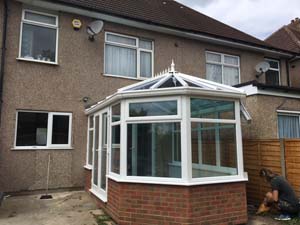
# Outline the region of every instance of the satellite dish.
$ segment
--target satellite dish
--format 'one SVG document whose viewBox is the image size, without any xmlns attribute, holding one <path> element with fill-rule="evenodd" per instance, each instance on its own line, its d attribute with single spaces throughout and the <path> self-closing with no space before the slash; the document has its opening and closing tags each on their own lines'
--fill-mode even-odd
<svg viewBox="0 0 300 225">
<path fill-rule="evenodd" d="M 94 41 L 94 36 L 98 34 L 102 31 L 104 23 L 101 20 L 97 20 L 92 22 L 87 26 L 87 32 L 89 35 L 89 37 L 90 41 Z"/>
<path fill-rule="evenodd" d="M 255 68 L 258 73 L 263 73 L 267 72 L 270 68 L 270 64 L 267 62 L 261 62 L 257 64 Z"/>
</svg>

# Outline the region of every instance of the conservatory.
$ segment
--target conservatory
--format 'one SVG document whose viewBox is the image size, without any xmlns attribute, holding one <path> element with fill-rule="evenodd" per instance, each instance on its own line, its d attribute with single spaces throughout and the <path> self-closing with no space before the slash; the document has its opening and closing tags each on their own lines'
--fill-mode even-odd
<svg viewBox="0 0 300 225">
<path fill-rule="evenodd" d="M 235 88 L 181 73 L 176 72 L 173 63 L 171 69 L 155 77 L 120 89 L 114 94 L 85 110 L 88 117 L 88 135 L 86 173 L 87 177 L 86 182 L 87 189 L 98 199 L 100 205 L 120 224 L 128 222 L 134 217 L 143 220 L 149 213 L 157 216 L 157 224 L 161 221 L 172 221 L 172 218 L 178 218 L 182 223 L 204 216 L 205 212 L 214 217 L 226 215 L 228 220 L 243 222 L 246 217 L 245 182 L 248 178 L 244 172 L 243 163 L 240 109 L 240 99 L 246 96 L 243 91 Z M 218 204 L 224 211 L 207 212 L 210 199 L 215 202 L 219 200 L 215 197 L 222 195 L 222 200 Z M 238 202 L 237 206 L 232 206 L 232 202 Z M 177 209 L 176 213 L 172 212 L 173 208 Z M 184 206 L 179 212 L 180 205 Z"/>
</svg>

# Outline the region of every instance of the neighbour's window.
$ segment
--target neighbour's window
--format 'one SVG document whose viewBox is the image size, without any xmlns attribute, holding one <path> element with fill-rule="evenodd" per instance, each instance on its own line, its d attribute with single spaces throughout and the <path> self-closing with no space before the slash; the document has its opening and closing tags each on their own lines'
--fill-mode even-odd
<svg viewBox="0 0 300 225">
<path fill-rule="evenodd" d="M 240 83 L 240 58 L 237 56 L 211 52 L 206 52 L 206 78 L 209 80 L 220 83 L 228 85 L 235 85 L 239 83 Z"/>
<path fill-rule="evenodd" d="M 120 138 L 121 127 L 120 116 L 121 108 L 120 104 L 119 104 L 112 106 L 112 117 L 111 126 L 112 124 L 111 131 L 111 172 L 118 174 L 120 174 Z"/>
<path fill-rule="evenodd" d="M 270 68 L 265 74 L 266 84 L 273 85 L 279 85 L 280 83 L 280 62 L 277 60 L 269 59 L 265 59 L 265 61 L 269 63 L 270 67 Z"/>
<path fill-rule="evenodd" d="M 300 115 L 296 114 L 292 114 L 288 115 L 279 114 L 278 117 L 278 128 L 279 138 L 300 138 Z"/>
<path fill-rule="evenodd" d="M 192 152 L 192 161 L 193 165 L 192 176 L 194 178 L 209 177 L 233 175 L 237 175 L 237 156 L 235 111 L 234 102 L 228 101 L 223 101 L 195 98 L 191 98 L 191 130 Z"/>
<path fill-rule="evenodd" d="M 23 16 L 21 26 L 22 27 L 21 34 L 21 40 L 20 53 L 19 57 L 23 59 L 30 60 L 57 63 L 57 43 L 58 21 L 58 17 L 54 15 L 45 14 L 45 13 L 36 12 L 29 10 L 23 10 Z"/>
<path fill-rule="evenodd" d="M 150 40 L 142 39 L 129 36 L 122 35 L 110 33 L 106 33 L 105 46 L 105 75 L 112 75 L 128 77 L 133 78 L 148 78 L 153 76 L 153 42 Z"/>
<path fill-rule="evenodd" d="M 133 176 L 158 177 L 181 178 L 181 154 L 180 125 L 179 121 L 174 123 L 150 123 L 128 124 L 127 127 L 127 176 Z"/>
<path fill-rule="evenodd" d="M 15 146 L 18 147 L 70 147 L 71 143 L 71 120 L 72 114 L 68 113 L 27 112 L 23 111 L 19 111 L 17 114 L 17 120 L 16 141 Z"/>
</svg>

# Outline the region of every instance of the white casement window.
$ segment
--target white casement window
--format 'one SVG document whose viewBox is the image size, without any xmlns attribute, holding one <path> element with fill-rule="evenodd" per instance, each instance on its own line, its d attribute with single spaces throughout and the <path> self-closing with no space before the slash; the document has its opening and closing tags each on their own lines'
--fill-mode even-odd
<svg viewBox="0 0 300 225">
<path fill-rule="evenodd" d="M 113 106 L 112 105 L 111 114 L 111 159 L 110 170 L 111 172 L 116 174 L 120 174 L 120 151 L 121 131 L 121 105 L 120 103 Z"/>
<path fill-rule="evenodd" d="M 153 76 L 153 52 L 154 46 L 153 41 L 145 39 L 128 36 L 107 32 L 106 31 L 105 38 L 105 75 L 119 76 L 123 77 L 141 79 L 149 78 Z"/>
<path fill-rule="evenodd" d="M 209 80 L 228 85 L 235 85 L 239 83 L 240 83 L 240 58 L 237 56 L 207 51 L 206 54 L 206 78 Z"/>
<path fill-rule="evenodd" d="M 55 64 L 57 63 L 58 34 L 58 16 L 40 12 L 24 9 L 23 11 L 21 25 L 21 32 L 19 54 L 19 59 L 31 61 L 43 62 Z"/>
<path fill-rule="evenodd" d="M 273 85 L 280 85 L 280 61 L 272 59 L 267 59 L 266 57 L 265 61 L 269 63 L 270 67 L 270 68 L 265 74 L 265 80 L 266 84 Z"/>
<path fill-rule="evenodd" d="M 278 134 L 279 138 L 300 138 L 300 112 L 285 112 L 283 111 L 278 114 Z"/>
<path fill-rule="evenodd" d="M 91 167 L 93 163 L 93 153 L 94 135 L 94 117 L 92 114 L 88 119 L 88 129 L 87 140 L 88 138 L 87 145 L 87 154 L 86 165 L 87 167 Z"/>
<path fill-rule="evenodd" d="M 45 149 L 49 148 L 58 149 L 71 148 L 72 113 L 44 112 L 22 111 L 17 112 L 16 124 L 15 149 Z"/>
</svg>

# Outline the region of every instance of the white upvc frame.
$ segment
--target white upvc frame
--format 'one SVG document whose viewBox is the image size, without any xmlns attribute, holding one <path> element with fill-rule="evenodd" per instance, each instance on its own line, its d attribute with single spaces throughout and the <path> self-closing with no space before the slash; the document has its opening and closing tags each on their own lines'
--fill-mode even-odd
<svg viewBox="0 0 300 225">
<path fill-rule="evenodd" d="M 20 60 L 24 61 L 37 62 L 41 63 L 57 65 L 58 63 L 58 47 L 59 29 L 58 25 L 59 21 L 58 19 L 58 15 L 52 14 L 50 14 L 34 10 L 24 9 L 23 9 L 22 13 L 22 17 L 20 29 L 19 48 L 19 54 L 17 59 Z M 22 47 L 23 31 L 23 24 L 27 24 L 40 27 L 54 29 L 56 30 L 56 41 L 55 56 L 55 60 L 54 62 L 50 61 L 46 61 L 34 59 L 30 59 L 22 57 L 21 54 Z M 43 15 L 55 18 L 56 23 L 55 25 L 39 22 L 25 19 L 25 13 L 27 12 L 42 15 Z"/>
<path fill-rule="evenodd" d="M 24 150 L 45 149 L 72 149 L 71 142 L 72 144 L 72 113 L 53 112 L 41 111 L 35 111 L 21 110 L 17 110 L 16 115 L 15 133 L 14 144 L 14 150 Z M 47 128 L 47 142 L 46 146 L 16 146 L 17 138 L 18 118 L 18 114 L 19 112 L 32 113 L 43 113 L 48 115 Z M 53 116 L 57 116 L 56 115 L 60 116 L 60 115 L 69 117 L 69 127 L 68 140 L 68 144 L 52 144 L 52 138 L 53 120 Z"/>
<path fill-rule="evenodd" d="M 94 118 L 94 113 L 93 115 L 89 115 L 88 118 L 87 136 L 87 144 L 86 159 L 86 163 L 85 168 L 91 170 L 92 170 L 93 160 L 93 149 L 94 147 L 92 143 L 92 147 L 91 152 L 92 150 L 91 157 L 92 155 L 91 162 L 92 162 L 90 165 L 89 160 L 90 162 L 89 153 L 89 144 L 91 140 L 90 141 L 90 136 L 89 134 L 91 130 L 93 133 L 93 139 L 94 137 L 94 125 L 95 127 Z M 91 116 L 93 121 L 93 126 L 91 127 L 90 128 L 91 120 Z"/>
<path fill-rule="evenodd" d="M 238 80 L 239 79 L 237 84 L 239 84 L 241 81 L 240 61 L 240 56 L 227 54 L 218 52 L 209 51 L 205 51 L 206 66 L 207 64 L 220 65 L 222 68 L 222 84 L 226 84 L 224 82 L 224 66 L 228 67 L 237 68 L 238 70 L 239 76 Z M 215 54 L 221 56 L 221 62 L 211 61 L 210 62 L 207 58 L 207 54 L 210 54 L 208 53 Z M 225 63 L 225 59 L 224 61 L 225 56 L 237 58 L 238 60 L 238 65 L 229 64 Z"/>
<path fill-rule="evenodd" d="M 150 78 L 148 77 L 142 77 L 140 73 L 140 64 L 141 60 L 140 55 L 141 52 L 146 52 L 151 53 L 151 69 L 152 75 L 151 73 L 151 78 L 154 77 L 154 41 L 146 38 L 140 38 L 128 35 L 121 34 L 112 32 L 105 32 L 104 53 L 104 75 L 107 76 L 117 77 L 129 79 L 140 80 L 145 80 Z M 136 50 L 136 77 L 131 77 L 123 75 L 118 75 L 107 73 L 106 72 L 106 45 L 108 45 L 126 48 L 132 49 Z M 136 45 L 132 45 L 115 42 L 109 41 L 107 39 L 107 35 L 109 35 L 109 34 L 117 36 L 122 37 L 133 39 L 136 41 Z M 139 44 L 140 40 L 143 40 L 151 42 L 152 48 L 151 50 L 142 48 L 139 47 Z"/>
<path fill-rule="evenodd" d="M 273 59 L 269 58 L 265 58 L 265 61 L 268 62 L 268 61 L 275 62 L 278 64 L 278 68 L 275 68 L 271 67 L 271 64 L 269 70 L 278 72 L 278 83 L 279 81 L 278 85 L 282 84 L 281 83 L 281 71 L 280 60 Z"/>
</svg>

